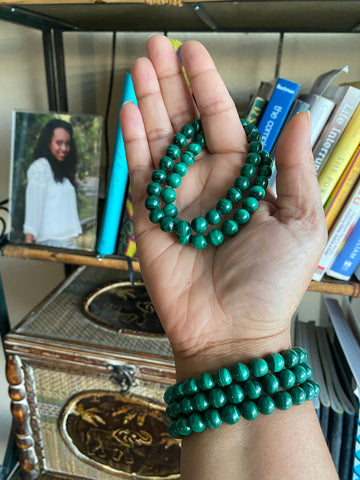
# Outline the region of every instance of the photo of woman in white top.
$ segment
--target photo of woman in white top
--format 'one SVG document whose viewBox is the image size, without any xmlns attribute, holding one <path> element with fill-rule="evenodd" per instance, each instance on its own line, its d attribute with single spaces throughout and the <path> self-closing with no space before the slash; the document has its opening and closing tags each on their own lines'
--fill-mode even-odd
<svg viewBox="0 0 360 480">
<path fill-rule="evenodd" d="M 34 159 L 27 171 L 27 180 L 25 202 L 25 217 L 23 229 L 25 242 L 64 248 L 77 248 L 76 239 L 82 232 L 78 212 L 76 193 L 77 150 L 75 141 L 73 137 L 73 129 L 70 123 L 60 119 L 52 119 L 46 124 L 41 133 L 34 151 Z"/>
</svg>

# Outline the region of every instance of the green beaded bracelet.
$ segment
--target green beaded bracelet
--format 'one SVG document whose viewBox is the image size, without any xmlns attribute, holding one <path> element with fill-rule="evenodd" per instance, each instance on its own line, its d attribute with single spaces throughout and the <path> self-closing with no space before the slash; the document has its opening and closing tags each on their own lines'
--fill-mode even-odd
<svg viewBox="0 0 360 480">
<path fill-rule="evenodd" d="M 240 170 L 240 175 L 235 179 L 234 184 L 226 193 L 225 198 L 220 199 L 216 204 L 215 208 L 210 209 L 204 216 L 196 217 L 192 220 L 188 221 L 177 218 L 178 210 L 174 203 L 177 197 L 176 190 L 182 183 L 182 178 L 188 173 L 188 167 L 192 165 L 206 143 L 200 120 L 194 120 L 191 124 L 187 124 L 182 127 L 180 133 L 175 134 L 171 145 L 167 146 L 166 155 L 159 160 L 159 168 L 152 172 L 151 181 L 147 187 L 148 196 L 145 201 L 145 207 L 150 211 L 149 218 L 152 223 L 159 224 L 162 231 L 176 233 L 179 243 L 186 245 L 191 244 L 197 249 L 204 249 L 207 245 L 217 246 L 221 245 L 226 237 L 232 237 L 238 233 L 240 226 L 246 224 L 250 219 L 250 214 L 258 210 L 259 202 L 264 198 L 269 179 L 272 174 L 273 161 L 268 152 L 263 150 L 261 142 L 262 137 L 255 126 L 245 120 L 241 119 L 242 125 L 247 136 L 248 144 L 248 154 L 244 164 Z M 225 219 L 220 226 L 222 217 L 231 213 L 235 205 L 237 206 L 232 219 Z M 209 230 L 209 225 L 218 226 Z M 237 204 L 242 200 L 241 209 Z"/>
</svg>

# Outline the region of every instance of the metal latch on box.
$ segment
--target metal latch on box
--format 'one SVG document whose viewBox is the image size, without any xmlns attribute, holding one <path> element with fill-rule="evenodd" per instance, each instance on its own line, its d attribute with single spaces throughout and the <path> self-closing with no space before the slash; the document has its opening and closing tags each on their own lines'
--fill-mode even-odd
<svg viewBox="0 0 360 480">
<path fill-rule="evenodd" d="M 110 378 L 111 381 L 119 386 L 122 393 L 126 393 L 130 388 L 132 386 L 136 385 L 137 381 L 133 378 L 136 373 L 136 367 L 132 365 L 124 364 L 119 364 L 117 365 L 108 365 L 107 368 L 113 372 Z"/>
</svg>

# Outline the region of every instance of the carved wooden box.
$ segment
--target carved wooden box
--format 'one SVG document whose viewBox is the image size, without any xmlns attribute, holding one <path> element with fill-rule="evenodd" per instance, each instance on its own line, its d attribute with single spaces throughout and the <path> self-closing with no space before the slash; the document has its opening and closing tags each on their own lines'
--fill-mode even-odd
<svg viewBox="0 0 360 480">
<path fill-rule="evenodd" d="M 14 329 L 6 336 L 7 374 L 13 416 L 15 420 L 20 465 L 24 478 L 48 478 L 52 473 L 62 478 L 111 480 L 116 479 L 179 479 L 180 444 L 168 435 L 163 394 L 168 385 L 175 382 L 175 375 L 172 351 L 139 276 L 135 274 L 135 283 L 129 283 L 128 272 L 90 267 L 80 267 Z"/>
</svg>

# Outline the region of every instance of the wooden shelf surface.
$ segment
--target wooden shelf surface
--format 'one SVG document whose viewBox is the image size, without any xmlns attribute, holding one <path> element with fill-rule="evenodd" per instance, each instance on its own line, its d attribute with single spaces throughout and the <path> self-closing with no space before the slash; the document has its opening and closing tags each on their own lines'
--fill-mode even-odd
<svg viewBox="0 0 360 480">
<path fill-rule="evenodd" d="M 128 270 L 128 263 L 127 259 L 113 255 L 100 259 L 95 253 L 81 252 L 72 252 L 68 250 L 48 249 L 11 244 L 6 244 L 2 249 L 2 256 L 23 259 L 31 259 L 48 261 L 65 263 L 75 265 L 81 265 L 94 266 L 104 268 L 111 268 L 121 270 Z M 321 282 L 311 281 L 307 291 L 314 292 L 345 295 L 356 298 L 360 298 L 360 284 L 356 282 L 340 282 L 328 279 Z M 134 271 L 140 272 L 140 267 L 138 261 L 132 261 L 132 267 Z"/>
</svg>

